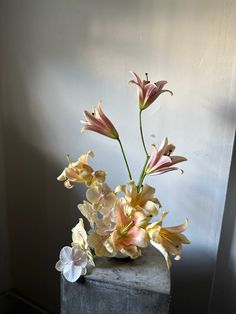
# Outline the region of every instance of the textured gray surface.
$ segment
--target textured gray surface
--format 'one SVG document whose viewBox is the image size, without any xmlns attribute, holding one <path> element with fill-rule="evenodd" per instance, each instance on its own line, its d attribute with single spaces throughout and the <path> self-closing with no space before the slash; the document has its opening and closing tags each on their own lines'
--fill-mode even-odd
<svg viewBox="0 0 236 314">
<path fill-rule="evenodd" d="M 127 263 L 127 259 L 123 259 L 96 258 L 95 261 L 96 266 L 89 275 L 85 275 L 87 280 L 93 280 L 112 283 L 128 287 L 136 288 L 168 294 L 170 291 L 170 275 L 167 269 L 165 261 L 161 254 L 155 249 L 150 247 L 150 248 L 142 250 L 143 254 L 141 257 L 135 260 L 129 260 Z"/>
<path fill-rule="evenodd" d="M 96 266 L 89 274 L 75 283 L 69 283 L 62 276 L 61 285 L 61 314 L 88 314 L 93 313 L 98 314 L 115 313 L 155 314 L 167 314 L 169 311 L 170 275 L 166 267 L 164 259 L 156 250 L 150 248 L 143 251 L 143 256 L 137 260 L 131 261 L 120 259 L 98 258 L 95 260 Z"/>
</svg>

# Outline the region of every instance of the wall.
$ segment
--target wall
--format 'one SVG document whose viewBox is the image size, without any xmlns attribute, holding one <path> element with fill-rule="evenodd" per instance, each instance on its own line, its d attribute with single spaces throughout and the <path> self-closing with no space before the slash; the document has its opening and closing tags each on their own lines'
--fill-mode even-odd
<svg viewBox="0 0 236 314">
<path fill-rule="evenodd" d="M 78 216 L 76 205 L 84 198 L 84 190 L 77 188 L 68 192 L 55 179 L 66 163 L 65 156 L 68 152 L 74 158 L 92 148 L 97 156 L 93 164 L 98 168 L 105 168 L 109 174 L 108 180 L 112 187 L 128 180 L 117 143 L 94 134 L 80 134 L 80 122 L 84 108 L 89 109 L 102 98 L 104 102 L 104 111 L 111 117 L 121 134 L 127 154 L 132 162 L 132 171 L 137 179 L 144 156 L 138 133 L 136 91 L 126 84 L 130 78 L 129 69 L 141 74 L 147 72 L 152 80 L 168 79 L 168 88 L 173 90 L 175 96 L 163 95 L 159 101 L 144 113 L 145 136 L 148 144 L 159 143 L 166 134 L 177 147 L 177 154 L 186 156 L 189 161 L 183 165 L 186 174 L 171 173 L 148 181 L 155 186 L 164 208 L 172 212 L 167 219 L 167 224 L 178 224 L 187 216 L 191 222 L 187 234 L 193 244 L 184 249 L 183 260 L 175 263 L 172 270 L 173 313 L 206 313 L 216 256 L 224 205 L 235 124 L 235 61 L 236 43 L 235 32 L 236 22 L 235 13 L 236 1 L 211 0 L 143 1 L 138 0 L 120 1 L 92 0 L 82 1 L 78 0 L 62 1 L 3 0 L 5 41 L 4 46 L 6 81 L 5 87 L 7 96 L 5 121 L 8 204 L 13 280 L 13 286 L 31 299 L 55 312 L 58 305 L 59 277 L 54 268 L 60 247 L 70 243 L 70 229 L 77 222 Z"/>
<path fill-rule="evenodd" d="M 235 313 L 236 309 L 236 302 L 235 298 L 236 290 L 236 224 L 236 214 L 235 210 L 236 196 L 236 141 L 234 141 L 234 146 L 228 186 L 226 202 L 219 247 L 216 267 L 215 272 L 215 278 L 214 278 L 211 302 L 211 314 L 220 314 L 222 313 L 227 314 Z"/>
<path fill-rule="evenodd" d="M 7 218 L 6 207 L 6 186 L 5 181 L 6 177 L 5 168 L 5 152 L 4 133 L 3 104 L 5 101 L 5 93 L 4 76 L 3 65 L 4 61 L 3 58 L 2 49 L 0 49 L 0 66 L 1 70 L 0 75 L 0 171 L 1 175 L 0 180 L 0 245 L 1 249 L 0 256 L 0 293 L 9 289 L 10 285 L 10 270 L 9 266 L 10 264 L 8 230 Z M 0 47 L 2 47 L 3 41 L 2 23 L 1 14 L 0 15 Z"/>
</svg>

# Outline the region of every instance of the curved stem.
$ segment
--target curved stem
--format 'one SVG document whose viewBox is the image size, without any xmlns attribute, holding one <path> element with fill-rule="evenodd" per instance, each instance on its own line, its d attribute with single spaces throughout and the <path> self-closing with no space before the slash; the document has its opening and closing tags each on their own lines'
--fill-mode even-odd
<svg viewBox="0 0 236 314">
<path fill-rule="evenodd" d="M 132 180 L 132 176 L 130 170 L 126 156 L 121 142 L 119 138 L 117 139 L 120 145 L 120 146 L 124 159 L 127 169 L 130 180 Z"/>
<path fill-rule="evenodd" d="M 142 127 L 142 110 L 140 110 L 139 113 L 139 123 L 141 138 L 144 150 L 147 157 L 149 156 L 148 153 L 148 151 L 147 151 L 144 139 Z"/>
</svg>

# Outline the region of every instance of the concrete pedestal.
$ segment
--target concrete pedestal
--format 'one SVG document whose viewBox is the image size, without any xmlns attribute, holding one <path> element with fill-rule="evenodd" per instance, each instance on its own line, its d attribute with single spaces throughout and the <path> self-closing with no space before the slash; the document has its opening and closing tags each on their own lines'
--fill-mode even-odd
<svg viewBox="0 0 236 314">
<path fill-rule="evenodd" d="M 95 259 L 96 268 L 92 269 L 90 273 L 75 283 L 69 283 L 61 276 L 61 314 L 142 314 L 169 314 L 170 290 L 170 275 L 166 267 L 164 259 L 156 249 L 149 248 L 143 250 L 143 256 L 135 260 L 100 258 Z"/>
</svg>

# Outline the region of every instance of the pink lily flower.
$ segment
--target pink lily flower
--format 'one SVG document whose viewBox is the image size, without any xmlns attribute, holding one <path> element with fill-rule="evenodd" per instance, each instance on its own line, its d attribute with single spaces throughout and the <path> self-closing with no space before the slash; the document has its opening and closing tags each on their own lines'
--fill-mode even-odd
<svg viewBox="0 0 236 314">
<path fill-rule="evenodd" d="M 156 175 L 163 174 L 163 173 L 175 170 L 180 170 L 183 174 L 183 170 L 172 166 L 180 162 L 182 162 L 188 160 L 184 157 L 178 156 L 171 156 L 171 155 L 175 148 L 175 146 L 171 144 L 168 144 L 168 139 L 165 137 L 162 143 L 158 149 L 157 149 L 155 145 L 151 145 L 153 146 L 153 151 L 148 162 L 146 166 L 145 173 L 148 175 Z"/>
<path fill-rule="evenodd" d="M 147 236 L 146 231 L 142 227 L 146 226 L 146 218 L 144 214 L 140 211 L 135 211 L 132 215 L 128 215 L 127 205 L 125 201 L 121 199 L 118 203 L 115 211 L 116 219 L 116 229 L 111 235 L 111 242 L 114 248 L 119 251 L 123 254 L 129 256 L 134 259 L 138 257 L 141 254 L 137 247 L 147 247 Z"/>
<path fill-rule="evenodd" d="M 81 121 L 84 125 L 80 132 L 83 132 L 84 130 L 88 130 L 96 132 L 113 139 L 118 139 L 119 135 L 112 123 L 103 112 L 101 106 L 101 102 L 99 102 L 96 108 L 96 106 L 95 105 L 93 112 L 91 113 L 87 112 L 89 111 L 84 111 L 84 113 L 86 121 Z"/>
<path fill-rule="evenodd" d="M 150 81 L 146 80 L 141 80 L 141 79 L 136 73 L 132 72 L 131 73 L 135 78 L 135 80 L 130 80 L 129 83 L 133 83 L 133 84 L 137 85 L 138 89 L 137 88 L 138 93 L 139 105 L 140 110 L 144 110 L 145 109 L 153 103 L 160 95 L 161 94 L 165 92 L 169 92 L 173 96 L 173 92 L 169 90 L 163 88 L 167 83 L 168 82 L 164 80 L 154 83 L 150 83 Z"/>
</svg>

